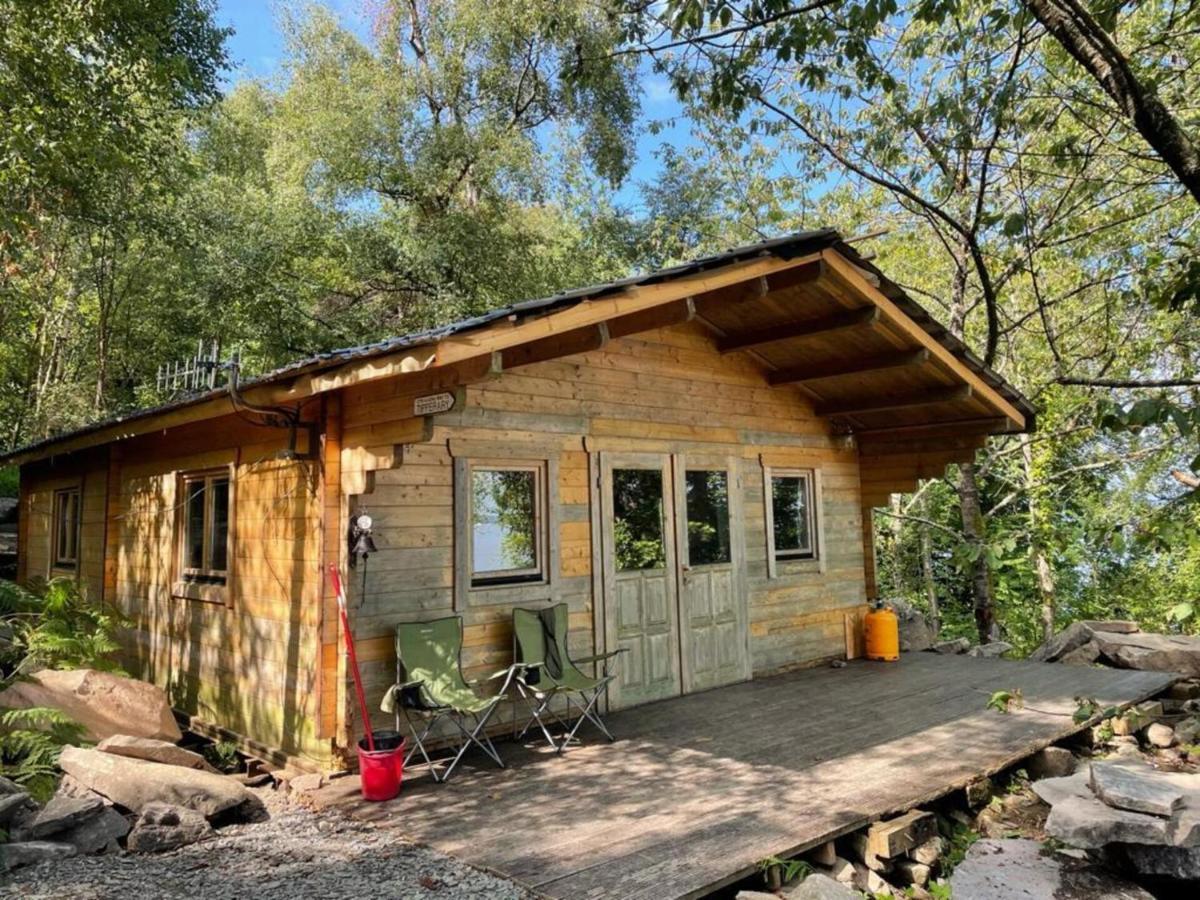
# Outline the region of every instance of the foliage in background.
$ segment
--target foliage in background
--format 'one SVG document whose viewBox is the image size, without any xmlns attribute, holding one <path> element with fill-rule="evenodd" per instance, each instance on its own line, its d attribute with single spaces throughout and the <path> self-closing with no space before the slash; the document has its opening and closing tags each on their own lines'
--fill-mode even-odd
<svg viewBox="0 0 1200 900">
<path fill-rule="evenodd" d="M 0 690 L 40 668 L 90 668 L 108 671 L 120 671 L 112 658 L 118 646 L 114 634 L 121 621 L 119 614 L 88 598 L 73 579 L 57 578 L 28 589 L 0 579 Z M 0 774 L 26 786 L 34 797 L 43 801 L 52 793 L 58 777 L 57 758 L 62 746 L 80 742 L 82 729 L 56 709 L 39 708 L 26 709 L 0 709 Z"/>
</svg>

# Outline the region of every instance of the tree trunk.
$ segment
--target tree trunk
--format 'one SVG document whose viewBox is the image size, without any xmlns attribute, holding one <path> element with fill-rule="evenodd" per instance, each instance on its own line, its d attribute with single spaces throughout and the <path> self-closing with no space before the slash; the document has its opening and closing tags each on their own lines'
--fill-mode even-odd
<svg viewBox="0 0 1200 900">
<path fill-rule="evenodd" d="M 1040 600 L 1040 618 L 1043 641 L 1053 637 L 1055 630 L 1056 598 L 1056 580 L 1045 544 L 1043 522 L 1044 504 L 1038 488 L 1038 474 L 1036 470 L 1032 443 L 1026 434 L 1021 436 L 1021 440 L 1029 507 L 1030 553 L 1035 569 Z"/>
<path fill-rule="evenodd" d="M 958 489 L 964 536 L 968 545 L 977 554 L 971 565 L 972 579 L 973 608 L 980 643 L 988 643 L 997 637 L 992 576 L 986 554 L 985 527 L 980 505 L 978 481 L 974 463 L 960 464 L 960 479 Z"/>
<path fill-rule="evenodd" d="M 1137 130 L 1170 168 L 1196 201 L 1200 203 L 1200 147 L 1184 129 L 1158 97 L 1151 85 L 1142 84 L 1134 74 L 1126 58 L 1107 31 L 1097 23 L 1078 0 L 1025 0 L 1025 5 L 1067 51 L 1098 83 L 1129 119 Z"/>
<path fill-rule="evenodd" d="M 922 579 L 929 609 L 929 622 L 935 639 L 940 631 L 940 611 L 932 561 L 932 544 L 929 526 L 923 522 L 919 526 L 919 535 L 922 570 Z M 927 498 L 923 503 L 925 509 L 922 514 L 927 519 L 930 505 Z"/>
</svg>

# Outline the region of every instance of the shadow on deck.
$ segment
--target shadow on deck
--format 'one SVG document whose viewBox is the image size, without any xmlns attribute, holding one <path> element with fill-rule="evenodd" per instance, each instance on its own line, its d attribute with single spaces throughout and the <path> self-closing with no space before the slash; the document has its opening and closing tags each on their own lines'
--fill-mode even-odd
<svg viewBox="0 0 1200 900">
<path fill-rule="evenodd" d="M 560 757 L 535 745 L 498 744 L 508 767 L 498 771 L 476 752 L 446 786 L 435 785 L 423 769 L 413 770 L 398 800 L 376 805 L 360 801 L 356 778 L 339 779 L 316 796 L 319 805 L 339 807 L 357 818 L 388 823 L 411 839 L 515 879 L 544 894 L 564 898 L 660 898 L 701 896 L 750 873 L 758 860 L 771 855 L 789 856 L 888 814 L 909 809 L 1004 768 L 1079 729 L 1072 719 L 1077 695 L 1096 699 L 1103 706 L 1133 703 L 1159 692 L 1175 678 L 1165 674 L 925 654 L 906 654 L 899 663 L 854 662 L 842 669 L 820 668 L 762 679 L 614 713 L 607 719 L 618 742 L 610 745 L 585 728 L 585 743 Z M 991 693 L 1001 689 L 1022 691 L 1026 708 L 1006 716 L 984 708 Z"/>
</svg>

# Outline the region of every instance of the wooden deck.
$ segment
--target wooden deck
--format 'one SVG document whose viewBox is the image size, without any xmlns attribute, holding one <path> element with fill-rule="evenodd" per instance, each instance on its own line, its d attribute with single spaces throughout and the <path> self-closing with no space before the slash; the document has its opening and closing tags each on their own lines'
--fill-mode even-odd
<svg viewBox="0 0 1200 900">
<path fill-rule="evenodd" d="M 1174 679 L 1163 674 L 925 654 L 906 654 L 899 664 L 858 662 L 763 679 L 623 711 L 607 719 L 618 741 L 611 745 L 587 734 L 588 743 L 559 757 L 530 745 L 500 744 L 508 769 L 488 768 L 480 755 L 443 787 L 417 769 L 396 801 L 371 805 L 357 799 L 357 779 L 342 779 L 318 793 L 322 805 L 342 806 L 354 816 L 390 823 L 411 839 L 511 877 L 548 896 L 566 898 L 639 898 L 698 897 L 747 875 L 764 856 L 793 854 L 892 812 L 906 810 L 1008 766 L 1078 729 L 1071 720 L 1075 696 L 1090 696 L 1105 705 L 1132 703 L 1157 693 Z M 984 708 L 992 691 L 1020 688 L 1027 708 L 1006 716 Z"/>
</svg>

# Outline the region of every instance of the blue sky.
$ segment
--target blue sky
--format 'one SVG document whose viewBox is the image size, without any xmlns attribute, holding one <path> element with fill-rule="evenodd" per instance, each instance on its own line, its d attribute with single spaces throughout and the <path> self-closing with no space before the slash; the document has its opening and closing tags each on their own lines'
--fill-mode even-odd
<svg viewBox="0 0 1200 900">
<path fill-rule="evenodd" d="M 284 40 L 278 24 L 279 3 L 268 0 L 219 0 L 217 18 L 220 23 L 234 29 L 227 45 L 233 69 L 228 78 L 230 85 L 247 78 L 269 78 L 278 73 L 284 54 Z M 619 196 L 626 204 L 634 201 L 636 183 L 653 179 L 658 167 L 652 152 L 664 143 L 673 142 L 678 148 L 693 142 L 687 124 L 682 121 L 666 125 L 656 134 L 643 133 L 638 144 L 637 158 L 629 180 Z M 642 80 L 643 93 L 642 100 L 644 118 L 666 122 L 678 116 L 679 108 L 665 79 L 648 72 Z M 369 39 L 369 25 L 363 13 L 364 0 L 323 0 L 323 5 L 335 12 L 344 24 L 365 40 Z"/>
</svg>

